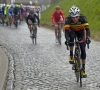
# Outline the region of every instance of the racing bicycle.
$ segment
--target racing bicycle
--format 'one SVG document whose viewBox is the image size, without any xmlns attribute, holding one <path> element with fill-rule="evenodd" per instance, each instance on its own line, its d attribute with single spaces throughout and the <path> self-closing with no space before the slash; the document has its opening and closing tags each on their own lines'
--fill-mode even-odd
<svg viewBox="0 0 100 90">
<path fill-rule="evenodd" d="M 79 82 L 80 82 L 80 87 L 82 87 L 82 77 L 83 79 L 82 73 L 82 69 L 83 71 L 82 66 L 81 54 L 80 47 L 80 43 L 86 43 L 84 41 L 80 41 L 77 39 L 77 35 L 75 38 L 75 43 L 74 41 L 75 46 L 74 51 L 74 63 L 72 69 L 73 70 L 74 70 L 76 78 L 76 81 Z M 89 44 L 87 44 L 87 48 L 89 49 Z M 67 50 L 69 50 L 68 44 L 67 46 Z M 72 43 L 74 42 L 69 42 Z"/>
</svg>

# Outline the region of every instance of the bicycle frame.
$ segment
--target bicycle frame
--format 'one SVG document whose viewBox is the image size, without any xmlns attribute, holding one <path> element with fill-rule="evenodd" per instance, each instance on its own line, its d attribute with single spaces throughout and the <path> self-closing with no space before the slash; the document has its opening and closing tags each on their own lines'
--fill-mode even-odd
<svg viewBox="0 0 100 90">
<path fill-rule="evenodd" d="M 31 36 L 33 44 L 34 44 L 34 41 L 36 46 L 37 42 L 37 35 L 36 37 L 37 32 L 36 28 L 33 23 L 32 25 L 31 23 L 31 28 L 32 38 Z"/>
</svg>

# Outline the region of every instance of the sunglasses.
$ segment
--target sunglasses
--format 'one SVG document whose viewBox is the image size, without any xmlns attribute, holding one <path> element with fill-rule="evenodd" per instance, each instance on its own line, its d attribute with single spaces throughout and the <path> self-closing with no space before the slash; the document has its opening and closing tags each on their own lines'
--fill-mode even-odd
<svg viewBox="0 0 100 90">
<path fill-rule="evenodd" d="M 71 17 L 74 18 L 78 18 L 80 16 L 75 16 L 77 17 Z"/>
</svg>

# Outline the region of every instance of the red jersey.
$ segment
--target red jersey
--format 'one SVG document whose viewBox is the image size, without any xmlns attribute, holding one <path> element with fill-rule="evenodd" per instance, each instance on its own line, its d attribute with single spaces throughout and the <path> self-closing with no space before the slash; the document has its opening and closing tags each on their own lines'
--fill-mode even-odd
<svg viewBox="0 0 100 90">
<path fill-rule="evenodd" d="M 59 13 L 55 12 L 57 11 L 55 10 L 52 15 L 52 21 L 53 23 L 58 22 L 59 22 L 59 21 L 62 17 L 63 21 L 65 21 L 65 17 L 63 11 L 61 9 Z"/>
</svg>

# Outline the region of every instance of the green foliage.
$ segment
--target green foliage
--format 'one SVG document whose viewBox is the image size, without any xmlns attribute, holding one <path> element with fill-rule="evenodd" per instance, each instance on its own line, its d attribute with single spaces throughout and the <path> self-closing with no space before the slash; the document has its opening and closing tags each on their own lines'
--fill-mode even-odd
<svg viewBox="0 0 100 90">
<path fill-rule="evenodd" d="M 83 14 L 87 17 L 90 27 L 92 37 L 96 39 L 97 40 L 98 39 L 99 41 L 100 37 L 100 0 L 61 0 L 63 1 L 53 4 L 43 12 L 42 13 L 41 23 L 44 24 L 52 26 L 50 25 L 52 25 L 51 18 L 53 12 L 56 6 L 60 6 L 61 8 L 64 12 L 65 17 L 69 15 L 69 12 L 68 12 L 71 6 L 74 5 L 78 6 L 80 9 L 82 14 Z"/>
</svg>

